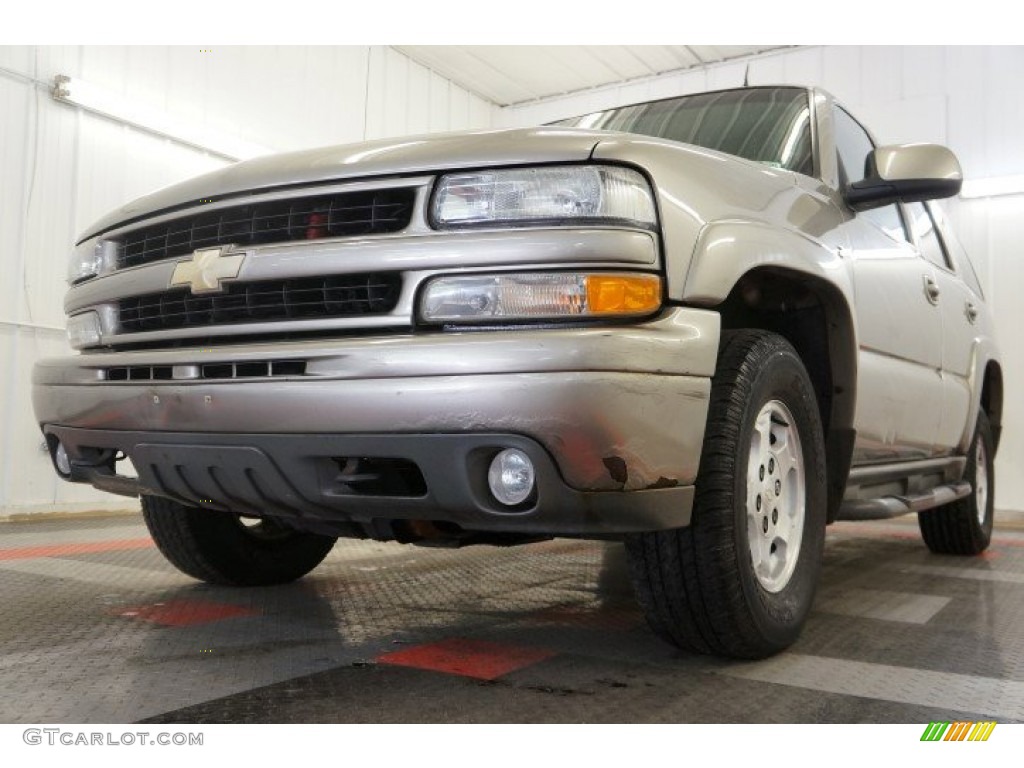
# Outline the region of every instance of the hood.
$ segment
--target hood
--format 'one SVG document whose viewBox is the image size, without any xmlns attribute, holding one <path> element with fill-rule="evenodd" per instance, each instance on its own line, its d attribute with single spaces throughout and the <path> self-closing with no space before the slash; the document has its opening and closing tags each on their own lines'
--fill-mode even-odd
<svg viewBox="0 0 1024 768">
<path fill-rule="evenodd" d="M 321 183 L 387 175 L 415 174 L 447 169 L 587 160 L 600 139 L 608 136 L 608 132 L 556 127 L 433 134 L 326 147 L 272 155 L 241 162 L 164 188 L 133 201 L 103 217 L 81 235 L 83 240 L 132 221 L 196 203 L 202 199 L 213 199 L 289 186 Z"/>
</svg>

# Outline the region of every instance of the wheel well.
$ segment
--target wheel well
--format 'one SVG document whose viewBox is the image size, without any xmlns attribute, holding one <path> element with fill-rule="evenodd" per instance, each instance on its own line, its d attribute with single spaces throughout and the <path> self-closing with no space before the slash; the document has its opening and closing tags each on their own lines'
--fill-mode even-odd
<svg viewBox="0 0 1024 768">
<path fill-rule="evenodd" d="M 841 292 L 827 281 L 795 271 L 768 267 L 752 270 L 741 277 L 728 296 L 717 308 L 721 315 L 723 329 L 754 328 L 778 333 L 792 344 L 803 361 L 815 390 L 825 438 L 829 491 L 827 520 L 831 523 L 835 518 L 844 493 L 852 456 L 854 437 L 853 423 L 856 391 L 856 344 L 849 308 Z"/>
<path fill-rule="evenodd" d="M 1001 434 L 1001 420 L 1003 405 L 1003 379 L 1000 364 L 990 360 L 986 366 L 983 381 L 981 396 L 981 407 L 987 415 L 991 428 L 994 447 L 997 451 Z"/>
</svg>

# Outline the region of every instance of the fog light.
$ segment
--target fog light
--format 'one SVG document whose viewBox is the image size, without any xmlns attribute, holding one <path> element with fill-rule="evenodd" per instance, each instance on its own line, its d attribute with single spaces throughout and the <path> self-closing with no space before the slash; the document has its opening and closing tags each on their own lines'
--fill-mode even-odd
<svg viewBox="0 0 1024 768">
<path fill-rule="evenodd" d="M 54 456 L 55 464 L 58 471 L 61 475 L 67 477 L 71 475 L 71 464 L 70 459 L 63 444 L 58 441 Z"/>
<path fill-rule="evenodd" d="M 496 499 L 505 506 L 514 506 L 522 503 L 529 497 L 533 490 L 535 482 L 535 471 L 531 460 L 523 451 L 516 449 L 505 449 L 496 455 L 489 468 L 488 477 L 489 488 Z"/>
</svg>

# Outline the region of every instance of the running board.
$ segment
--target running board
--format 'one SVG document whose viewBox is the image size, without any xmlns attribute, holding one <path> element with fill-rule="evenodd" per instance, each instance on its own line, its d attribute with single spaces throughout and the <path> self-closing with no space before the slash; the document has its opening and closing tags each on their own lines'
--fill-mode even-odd
<svg viewBox="0 0 1024 768">
<path fill-rule="evenodd" d="M 843 501 L 839 514 L 839 520 L 871 520 L 892 518 L 913 512 L 925 511 L 952 502 L 970 495 L 972 489 L 969 483 L 961 481 L 955 483 L 938 486 L 926 492 L 909 496 L 887 496 L 875 499 L 852 499 Z"/>
</svg>

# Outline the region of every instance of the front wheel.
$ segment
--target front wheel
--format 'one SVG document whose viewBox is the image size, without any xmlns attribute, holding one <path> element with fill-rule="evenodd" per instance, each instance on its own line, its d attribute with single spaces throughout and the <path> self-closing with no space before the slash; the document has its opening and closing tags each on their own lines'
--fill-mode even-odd
<svg viewBox="0 0 1024 768">
<path fill-rule="evenodd" d="M 690 527 L 636 535 L 626 541 L 635 591 L 653 629 L 666 640 L 685 649 L 740 658 L 762 658 L 786 648 L 796 640 L 810 610 L 821 568 L 826 511 L 826 479 L 823 435 L 815 392 L 799 355 L 783 337 L 759 330 L 724 331 L 712 392 Z"/>
<path fill-rule="evenodd" d="M 187 506 L 166 498 L 142 495 L 142 507 L 144 520 L 159 550 L 179 570 L 197 579 L 211 583 L 236 586 L 258 586 L 288 583 L 304 576 L 323 560 L 335 544 L 336 538 L 290 529 L 272 518 L 248 519 L 233 513 Z"/>
</svg>

